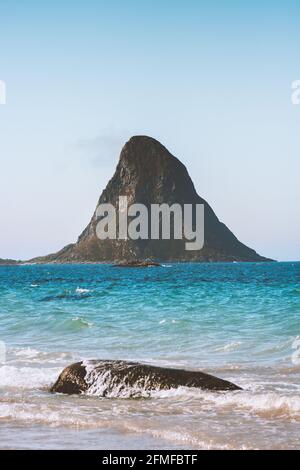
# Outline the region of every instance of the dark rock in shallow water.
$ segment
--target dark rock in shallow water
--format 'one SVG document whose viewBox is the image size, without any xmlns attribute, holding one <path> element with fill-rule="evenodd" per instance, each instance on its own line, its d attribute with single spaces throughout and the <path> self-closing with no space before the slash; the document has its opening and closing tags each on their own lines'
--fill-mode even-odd
<svg viewBox="0 0 300 470">
<path fill-rule="evenodd" d="M 69 366 L 64 369 L 51 389 L 51 392 L 55 392 L 69 394 L 78 394 L 85 393 L 106 397 L 134 397 L 149 396 L 153 391 L 166 390 L 177 388 L 181 386 L 198 388 L 213 391 L 228 391 L 241 390 L 241 388 L 232 383 L 202 372 L 167 368 L 123 361 L 97 360 L 88 360 L 90 361 L 76 363 Z"/>
<path fill-rule="evenodd" d="M 126 261 L 118 263 L 119 264 L 114 264 L 113 267 L 123 267 L 136 268 L 153 267 L 157 267 L 161 266 L 161 264 L 157 262 L 153 261 L 142 261 L 136 260 L 138 261 L 130 261 L 126 262 Z"/>
<path fill-rule="evenodd" d="M 82 361 L 71 365 L 65 368 L 59 376 L 56 382 L 51 388 L 51 392 L 56 392 L 68 394 L 78 394 L 84 392 L 88 389 L 88 384 L 84 381 L 87 374 L 86 368 L 83 366 Z"/>
</svg>

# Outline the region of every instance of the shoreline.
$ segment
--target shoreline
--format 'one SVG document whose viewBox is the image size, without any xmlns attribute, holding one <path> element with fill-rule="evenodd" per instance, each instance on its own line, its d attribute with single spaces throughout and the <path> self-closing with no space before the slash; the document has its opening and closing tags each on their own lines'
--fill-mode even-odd
<svg viewBox="0 0 300 470">
<path fill-rule="evenodd" d="M 274 260 L 270 259 L 265 261 L 263 260 L 259 261 L 247 260 L 234 260 L 230 261 L 222 260 L 218 261 L 200 260 L 154 260 L 162 265 L 165 263 L 172 264 L 192 264 L 194 265 L 199 264 L 203 265 L 204 264 L 214 265 L 225 264 L 231 265 L 232 264 L 251 264 L 255 265 L 260 264 L 264 265 L 274 263 L 296 263 L 300 261 L 282 261 Z M 112 260 L 110 261 L 40 261 L 36 262 L 24 261 L 20 261 L 5 263 L 0 263 L 0 267 L 15 266 L 26 266 L 49 265 L 112 265 L 118 267 L 120 267 L 118 263 L 122 262 L 124 260 Z M 132 261 L 128 261 L 129 264 Z"/>
</svg>

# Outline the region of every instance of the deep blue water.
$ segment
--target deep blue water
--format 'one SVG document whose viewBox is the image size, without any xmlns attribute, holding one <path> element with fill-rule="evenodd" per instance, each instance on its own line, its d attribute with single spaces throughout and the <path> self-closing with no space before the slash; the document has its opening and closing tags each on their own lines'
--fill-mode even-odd
<svg viewBox="0 0 300 470">
<path fill-rule="evenodd" d="M 282 360 L 292 352 L 288 349 L 279 351 L 277 355 L 267 353 L 300 333 L 300 263 L 225 264 L 173 264 L 158 268 L 137 269 L 116 268 L 109 265 L 60 265 L 1 267 L 0 272 L 0 319 L 1 337 L 10 347 L 28 347 L 50 351 L 67 349 L 87 356 L 169 360 L 179 360 L 193 365 L 223 363 L 229 359 L 246 362 L 253 361 L 253 353 L 256 361 L 270 363 Z M 223 351 L 221 347 L 240 342 L 238 347 Z"/>
</svg>

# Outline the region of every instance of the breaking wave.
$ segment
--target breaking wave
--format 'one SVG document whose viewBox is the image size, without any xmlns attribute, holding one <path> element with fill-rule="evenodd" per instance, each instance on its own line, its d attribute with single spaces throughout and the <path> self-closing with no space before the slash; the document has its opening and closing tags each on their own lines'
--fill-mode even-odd
<svg viewBox="0 0 300 470">
<path fill-rule="evenodd" d="M 91 292 L 91 290 L 84 288 L 77 287 L 75 292 L 79 294 L 81 294 Z"/>
<path fill-rule="evenodd" d="M 0 380 L 1 388 L 7 387 L 8 388 L 33 389 L 38 389 L 42 388 L 49 387 L 57 377 L 61 367 L 46 368 L 36 367 L 18 367 L 10 365 L 5 365 L 0 368 Z"/>
<path fill-rule="evenodd" d="M 139 398 L 174 399 L 182 398 L 192 400 L 196 400 L 198 405 L 204 410 L 217 409 L 228 411 L 235 411 L 243 413 L 249 413 L 266 418 L 290 418 L 296 420 L 300 420 L 300 397 L 298 393 L 282 394 L 279 391 L 269 392 L 258 390 L 256 386 L 251 390 L 216 392 L 207 391 L 196 388 L 184 387 L 172 388 L 168 390 L 162 389 L 159 382 L 154 389 L 149 377 L 145 375 L 141 377 L 133 384 L 129 385 L 127 379 L 127 375 L 121 380 L 110 370 L 99 371 L 96 365 L 86 361 L 84 365 L 86 369 L 86 375 L 85 380 L 90 385 L 86 393 L 88 395 L 110 398 Z"/>
<path fill-rule="evenodd" d="M 91 364 L 88 360 L 82 363 L 86 369 L 85 381 L 89 386 L 85 393 L 88 395 L 92 395 L 100 397 L 113 398 L 146 398 L 151 396 L 156 391 L 160 391 L 160 387 L 159 383 L 154 391 L 152 386 L 150 384 L 150 379 L 149 375 L 142 376 L 131 385 L 129 385 L 127 380 L 128 374 L 125 375 L 123 379 L 121 379 L 109 369 L 101 370 L 97 369 L 97 364 Z"/>
<path fill-rule="evenodd" d="M 92 327 L 94 325 L 93 322 L 91 322 L 79 317 L 75 317 L 71 320 L 74 326 L 80 328 L 88 327 Z"/>
</svg>

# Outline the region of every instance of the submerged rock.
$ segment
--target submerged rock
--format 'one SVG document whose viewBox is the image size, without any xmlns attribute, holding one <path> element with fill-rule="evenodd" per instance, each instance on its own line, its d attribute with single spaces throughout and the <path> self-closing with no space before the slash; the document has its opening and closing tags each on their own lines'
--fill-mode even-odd
<svg viewBox="0 0 300 470">
<path fill-rule="evenodd" d="M 161 266 L 161 264 L 157 262 L 153 261 L 149 261 L 145 260 L 146 261 L 142 261 L 136 260 L 138 261 L 130 261 L 126 262 L 126 261 L 114 264 L 113 267 L 125 267 L 136 268 L 153 267 L 157 267 Z"/>
<path fill-rule="evenodd" d="M 51 389 L 51 392 L 55 392 L 69 394 L 78 394 L 85 393 L 105 397 L 147 397 L 154 391 L 167 390 L 180 387 L 193 387 L 213 391 L 228 391 L 241 390 L 241 388 L 230 382 L 199 371 L 193 371 L 160 367 L 131 362 L 112 360 L 91 360 L 89 361 L 76 363 L 69 366 L 64 369 Z"/>
</svg>

